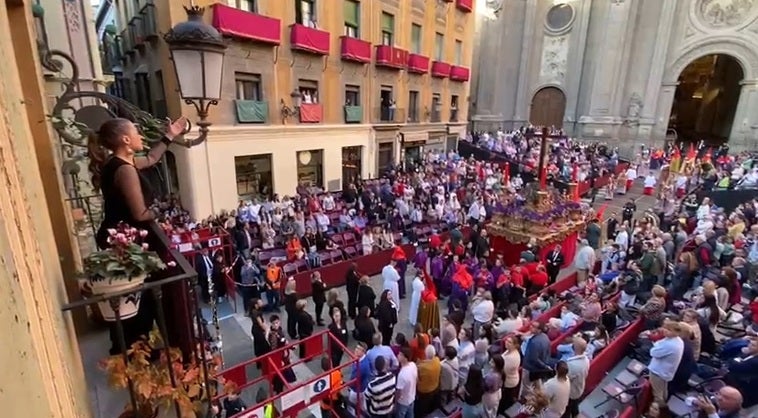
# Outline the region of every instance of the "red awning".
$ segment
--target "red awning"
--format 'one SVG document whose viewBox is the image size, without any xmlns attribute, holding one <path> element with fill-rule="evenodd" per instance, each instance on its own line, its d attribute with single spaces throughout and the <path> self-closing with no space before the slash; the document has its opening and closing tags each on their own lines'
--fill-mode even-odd
<svg viewBox="0 0 758 418">
<path fill-rule="evenodd" d="M 376 65 L 386 67 L 397 69 L 402 69 L 406 67 L 408 62 L 408 51 L 395 47 L 384 45 L 378 45 L 376 48 Z"/>
<path fill-rule="evenodd" d="M 469 81 L 470 77 L 470 71 L 467 67 L 457 66 L 452 66 L 450 70 L 450 79 L 456 81 Z"/>
<path fill-rule="evenodd" d="M 457 0 L 457 8 L 465 12 L 471 12 L 473 9 L 473 0 Z"/>
<path fill-rule="evenodd" d="M 432 64 L 431 73 L 432 77 L 441 78 L 445 78 L 449 77 L 450 73 L 451 65 L 447 63 L 439 61 L 434 61 Z"/>
<path fill-rule="evenodd" d="M 414 73 L 422 74 L 426 74 L 429 70 L 430 59 L 428 57 L 418 54 L 410 54 L 408 60 L 408 71 Z"/>
<path fill-rule="evenodd" d="M 213 26 L 223 35 L 277 45 L 281 42 L 280 31 L 281 33 L 281 23 L 279 19 L 272 18 L 249 12 L 224 5 L 224 4 L 217 3 L 213 5 Z"/>
<path fill-rule="evenodd" d="M 346 36 L 341 36 L 341 56 L 343 60 L 359 62 L 360 63 L 367 63 L 371 62 L 371 43 L 363 40 Z"/>
<path fill-rule="evenodd" d="M 308 27 L 300 24 L 293 24 L 291 27 L 291 49 L 300 50 L 311 53 L 322 55 L 329 55 L 330 49 L 330 32 Z"/>
</svg>

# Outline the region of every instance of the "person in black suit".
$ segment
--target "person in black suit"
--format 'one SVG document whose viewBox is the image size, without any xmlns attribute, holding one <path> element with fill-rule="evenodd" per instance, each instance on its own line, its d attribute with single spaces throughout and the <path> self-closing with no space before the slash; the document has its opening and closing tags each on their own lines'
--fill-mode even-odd
<svg viewBox="0 0 758 418">
<path fill-rule="evenodd" d="M 358 291 L 357 304 L 357 309 L 359 310 L 364 307 L 368 307 L 371 316 L 373 316 L 375 311 L 375 303 L 376 297 L 375 293 L 373 289 L 369 284 L 369 280 L 368 276 L 364 276 L 360 278 L 360 283 Z"/>
<path fill-rule="evenodd" d="M 198 274 L 198 282 L 200 286 L 203 299 L 207 304 L 210 300 L 210 291 L 209 280 L 213 280 L 214 264 L 207 247 L 203 247 L 195 256 L 195 261 L 194 266 Z"/>
<path fill-rule="evenodd" d="M 549 284 L 555 283 L 565 260 L 561 250 L 560 244 L 556 244 L 555 246 L 546 257 L 545 263 L 548 276 Z"/>
<path fill-rule="evenodd" d="M 607 231 L 606 235 L 608 240 L 615 240 L 617 235 L 618 225 L 618 219 L 615 217 L 617 216 L 615 212 L 613 212 L 610 217 L 607 221 Z"/>
<path fill-rule="evenodd" d="M 252 247 L 252 236 L 250 230 L 249 224 L 243 221 L 239 218 L 237 218 L 236 225 L 233 231 L 233 236 L 235 248 L 238 254 L 242 256 L 245 259 L 250 258 Z"/>
<path fill-rule="evenodd" d="M 351 319 L 355 319 L 358 308 L 358 296 L 360 284 L 360 276 L 357 270 L 357 263 L 352 263 L 346 274 L 346 288 L 348 299 L 348 314 Z"/>
<path fill-rule="evenodd" d="M 297 339 L 301 340 L 305 339 L 313 334 L 315 322 L 312 316 L 305 309 L 307 304 L 306 301 L 301 299 L 296 302 L 296 329 Z M 299 353 L 300 359 L 304 359 L 307 355 L 305 342 L 300 344 Z"/>
</svg>

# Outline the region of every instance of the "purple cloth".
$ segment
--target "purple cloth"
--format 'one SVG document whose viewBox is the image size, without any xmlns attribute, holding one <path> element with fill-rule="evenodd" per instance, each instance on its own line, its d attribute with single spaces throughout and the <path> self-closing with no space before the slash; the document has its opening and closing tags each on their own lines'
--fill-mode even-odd
<svg viewBox="0 0 758 418">
<path fill-rule="evenodd" d="M 426 250 L 422 250 L 417 252 L 414 257 L 413 260 L 414 267 L 419 270 L 424 270 L 426 267 L 426 263 L 428 259 L 428 254 Z"/>
<path fill-rule="evenodd" d="M 431 274 L 432 278 L 436 281 L 441 281 L 445 272 L 444 271 L 444 263 L 441 256 L 437 256 L 432 259 L 430 266 Z"/>
</svg>

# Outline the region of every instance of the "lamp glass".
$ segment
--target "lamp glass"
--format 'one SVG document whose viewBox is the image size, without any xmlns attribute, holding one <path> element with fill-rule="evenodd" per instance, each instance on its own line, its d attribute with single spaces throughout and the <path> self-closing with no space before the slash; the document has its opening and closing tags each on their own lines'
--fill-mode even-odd
<svg viewBox="0 0 758 418">
<path fill-rule="evenodd" d="M 182 98 L 189 99 L 202 99 L 215 100 L 220 99 L 224 56 L 223 51 L 219 52 L 189 48 L 173 48 L 172 55 Z"/>
</svg>

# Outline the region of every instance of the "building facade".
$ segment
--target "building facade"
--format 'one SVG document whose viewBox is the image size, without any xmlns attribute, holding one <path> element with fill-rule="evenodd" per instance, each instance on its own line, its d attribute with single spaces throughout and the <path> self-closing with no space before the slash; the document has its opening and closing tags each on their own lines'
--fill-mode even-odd
<svg viewBox="0 0 758 418">
<path fill-rule="evenodd" d="M 755 149 L 758 144 L 758 2 L 750 0 L 489 0 L 477 16 L 476 45 L 471 107 L 473 129 L 491 130 L 500 127 L 508 129 L 527 123 L 561 126 L 576 137 L 612 140 L 628 153 L 641 143 L 660 146 L 666 138 L 694 141 L 702 140 L 715 144 L 727 141 L 732 149 Z"/>
<path fill-rule="evenodd" d="M 221 101 L 210 109 L 210 137 L 203 145 L 190 149 L 173 149 L 167 172 L 172 188 L 196 217 L 236 207 L 238 200 L 269 194 L 292 195 L 299 183 L 337 191 L 356 178 L 378 177 L 387 166 L 413 160 L 431 148 L 443 150 L 465 131 L 473 37 L 473 0 L 374 0 L 230 0 L 226 3 L 206 4 L 205 18 L 230 40 L 225 59 Z M 114 92 L 159 116 L 185 114 L 192 120 L 196 110 L 183 105 L 178 96 L 175 79 L 165 43 L 157 35 L 185 18 L 182 3 L 174 0 L 129 1 L 115 1 L 119 37 L 114 47 L 120 52 L 121 72 L 115 75 Z"/>
</svg>

